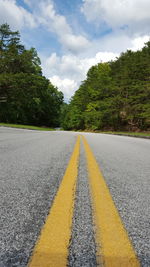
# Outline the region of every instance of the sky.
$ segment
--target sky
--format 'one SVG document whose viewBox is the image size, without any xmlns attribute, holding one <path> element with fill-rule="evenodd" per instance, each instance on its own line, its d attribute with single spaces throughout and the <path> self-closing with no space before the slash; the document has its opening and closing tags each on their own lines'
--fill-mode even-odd
<svg viewBox="0 0 150 267">
<path fill-rule="evenodd" d="M 65 100 L 69 101 L 70 98 L 79 87 L 82 81 L 86 79 L 86 73 L 90 67 L 101 62 L 105 62 L 116 59 L 120 54 L 128 49 L 135 51 L 142 48 L 146 42 L 150 40 L 150 0 L 59 0 L 0 0 L 0 24 L 8 22 L 12 30 L 19 30 L 21 34 L 21 40 L 27 49 L 31 47 L 35 47 L 41 60 L 43 74 L 60 90 L 64 93 Z"/>
</svg>

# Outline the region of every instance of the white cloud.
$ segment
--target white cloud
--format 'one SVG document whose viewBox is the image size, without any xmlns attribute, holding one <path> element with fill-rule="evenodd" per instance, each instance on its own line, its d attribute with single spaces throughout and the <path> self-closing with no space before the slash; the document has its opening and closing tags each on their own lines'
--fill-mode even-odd
<svg viewBox="0 0 150 267">
<path fill-rule="evenodd" d="M 66 18 L 55 11 L 53 3 L 51 0 L 43 1 L 41 0 L 37 5 L 37 2 L 26 0 L 23 1 L 28 5 L 33 8 L 33 13 L 28 12 L 26 9 L 18 5 L 16 0 L 0 0 L 0 24 L 8 22 L 12 29 L 19 29 L 19 30 L 23 27 L 28 27 L 32 28 L 41 25 L 39 24 L 45 25 L 46 29 L 56 34 L 60 43 L 64 49 L 72 53 L 77 54 L 82 52 L 91 45 L 86 37 L 81 35 L 75 35 L 72 30 L 71 26 L 67 23 Z"/>
<path fill-rule="evenodd" d="M 54 53 L 48 58 L 42 60 L 43 64 L 43 70 L 45 75 L 50 78 L 51 82 L 61 90 L 64 94 L 66 100 L 68 101 L 68 100 L 74 93 L 79 87 L 80 84 L 86 77 L 87 72 L 91 66 L 95 65 L 100 62 L 106 62 L 110 60 L 114 60 L 118 55 L 117 53 L 105 52 L 98 52 L 95 56 L 91 57 L 86 57 L 82 58 L 71 54 L 62 56 L 63 57 L 59 57 Z"/>
<path fill-rule="evenodd" d="M 0 0 L 0 24 L 6 23 L 6 22 L 12 27 L 10 28 L 20 29 L 24 26 L 27 26 L 32 28 L 36 26 L 36 23 L 34 18 L 32 14 L 27 11 L 27 10 L 20 6 L 18 6 L 15 0 Z"/>
<path fill-rule="evenodd" d="M 87 39 L 87 38 L 81 35 L 77 35 L 73 34 L 72 29 L 68 23 L 67 22 L 65 17 L 61 15 L 56 13 L 54 6 L 51 0 L 44 2 L 43 0 L 40 4 L 40 13 L 38 17 L 40 23 L 44 24 L 48 27 L 49 31 L 53 32 L 57 35 L 60 42 L 64 48 L 68 50 L 72 53 L 77 54 L 84 51 L 84 50 L 90 46 L 90 42 Z"/>
<path fill-rule="evenodd" d="M 94 50 L 96 55 L 97 51 L 106 52 L 104 51 L 111 52 L 117 54 L 121 54 L 119 53 L 123 52 L 127 51 L 127 49 L 134 51 L 140 50 L 144 45 L 146 42 L 150 40 L 150 35 L 140 35 L 136 34 L 135 36 L 130 36 L 125 34 L 121 31 L 115 31 L 110 34 L 105 36 L 102 38 L 98 40 L 93 40 L 93 51 L 94 53 Z"/>
<path fill-rule="evenodd" d="M 54 7 L 54 1 L 50 0 L 39 0 L 39 3 L 35 0 L 25 0 L 23 1 L 33 9 L 33 13 L 31 13 L 22 7 L 18 5 L 16 0 L 0 0 L 0 23 L 8 22 L 10 26 L 16 29 L 20 29 L 25 26 L 31 28 L 40 26 L 40 25 L 44 26 L 46 30 L 55 34 L 64 49 L 64 55 L 59 56 L 55 52 L 48 57 L 44 56 L 40 56 L 42 62 L 43 72 L 45 76 L 50 78 L 51 82 L 59 88 L 64 93 L 66 101 L 70 98 L 78 88 L 81 82 L 86 78 L 86 74 L 90 67 L 100 62 L 104 62 L 112 60 L 119 56 L 120 53 L 130 49 L 135 51 L 142 48 L 149 39 L 150 8 L 150 4 L 149 0 L 114 0 L 112 5 L 112 0 L 84 0 L 83 2 L 82 11 L 88 20 L 103 26 L 104 22 L 113 29 L 112 33 L 104 36 L 99 39 L 94 39 L 90 42 L 85 34 L 74 34 L 73 30 L 67 21 L 65 17 L 57 13 Z M 120 27 L 126 25 L 122 31 Z"/>
<path fill-rule="evenodd" d="M 90 46 L 90 42 L 84 37 L 80 35 L 77 36 L 72 34 L 64 34 L 61 36 L 61 40 L 64 47 L 65 47 L 71 52 L 76 53 L 74 54 L 82 52 Z"/>
<path fill-rule="evenodd" d="M 135 51 L 139 50 L 143 48 L 144 44 L 150 40 L 150 36 L 146 35 L 145 36 L 139 37 L 136 38 L 131 41 L 132 45 L 130 48 L 127 48 L 133 50 L 131 51 Z"/>
<path fill-rule="evenodd" d="M 80 84 L 86 77 L 87 72 L 91 66 L 98 64 L 100 62 L 106 62 L 114 60 L 118 57 L 120 53 L 129 49 L 135 51 L 142 48 L 147 41 L 149 41 L 149 36 L 137 37 L 133 39 L 123 35 L 121 36 L 118 35 L 110 37 L 108 42 L 108 37 L 94 45 L 96 51 L 98 46 L 101 51 L 95 52 L 93 47 L 93 56 L 88 56 L 88 52 L 83 57 L 70 54 L 66 54 L 62 56 L 58 56 L 55 52 L 49 58 L 43 58 L 42 62 L 44 74 L 49 77 L 52 82 L 64 93 L 66 101 L 74 94 L 75 90 L 79 88 Z"/>
<path fill-rule="evenodd" d="M 56 86 L 64 93 L 65 99 L 67 102 L 70 98 L 78 88 L 78 84 L 73 80 L 67 78 L 63 79 L 62 79 L 58 76 L 54 75 L 56 76 L 52 76 L 50 79 L 51 83 Z"/>
<path fill-rule="evenodd" d="M 103 23 L 103 22 L 107 23 L 107 25 L 113 28 L 120 27 L 125 25 L 130 27 L 130 31 L 136 32 L 139 31 L 145 35 L 145 31 L 149 30 L 150 16 L 150 1 L 148 0 L 114 0 L 112 4 L 112 0 L 84 0 L 83 5 L 81 9 L 82 13 L 84 13 L 85 16 L 88 21 L 92 21 L 98 23 L 99 25 Z"/>
<path fill-rule="evenodd" d="M 110 52 L 99 52 L 93 57 L 87 57 L 81 58 L 71 54 L 60 56 L 62 57 L 57 56 L 54 52 L 49 58 L 41 60 L 44 62 L 43 67 L 44 70 L 48 76 L 52 74 L 56 75 L 58 72 L 60 76 L 66 76 L 71 77 L 75 79 L 80 77 L 84 77 L 87 71 L 91 66 L 96 64 L 99 62 L 103 62 L 108 61 L 115 58 L 119 54 L 115 54 Z"/>
</svg>

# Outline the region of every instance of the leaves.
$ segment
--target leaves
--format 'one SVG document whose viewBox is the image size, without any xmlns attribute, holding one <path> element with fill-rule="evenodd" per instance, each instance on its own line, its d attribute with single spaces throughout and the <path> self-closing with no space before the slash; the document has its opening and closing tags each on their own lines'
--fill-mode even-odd
<svg viewBox="0 0 150 267">
<path fill-rule="evenodd" d="M 10 29 L 8 24 L 4 24 L 0 26 L 0 121 L 5 122 L 27 124 L 40 125 L 45 126 L 58 126 L 60 122 L 60 109 L 63 102 L 63 94 L 56 89 L 50 82 L 50 81 L 43 76 L 41 71 L 40 60 L 35 49 L 33 48 L 26 50 L 24 46 L 20 42 L 20 37 L 19 32 L 12 32 Z"/>
<path fill-rule="evenodd" d="M 65 128 L 73 129 L 112 130 L 143 130 L 150 129 L 150 43 L 149 41 L 141 51 L 133 52 L 129 50 L 125 53 L 123 53 L 115 62 L 101 63 L 91 67 L 87 74 L 87 78 L 75 93 L 67 109 L 66 117 L 64 117 L 65 122 Z"/>
</svg>

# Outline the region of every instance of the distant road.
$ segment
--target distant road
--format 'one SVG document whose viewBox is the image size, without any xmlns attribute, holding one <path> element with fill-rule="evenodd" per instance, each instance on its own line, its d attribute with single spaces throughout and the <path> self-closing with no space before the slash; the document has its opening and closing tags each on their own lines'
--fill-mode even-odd
<svg viewBox="0 0 150 267">
<path fill-rule="evenodd" d="M 150 140 L 137 138 L 99 134 L 56 131 L 49 132 L 15 129 L 0 127 L 0 267 L 32 267 L 37 266 L 41 267 L 52 266 L 96 266 L 126 267 L 135 266 L 150 267 Z"/>
</svg>

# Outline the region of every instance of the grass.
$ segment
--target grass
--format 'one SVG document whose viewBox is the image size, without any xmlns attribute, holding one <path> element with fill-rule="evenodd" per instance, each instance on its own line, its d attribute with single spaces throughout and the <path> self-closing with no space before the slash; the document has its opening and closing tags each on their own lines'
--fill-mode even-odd
<svg viewBox="0 0 150 267">
<path fill-rule="evenodd" d="M 87 133 L 88 132 L 108 134 L 121 135 L 125 136 L 144 137 L 150 137 L 150 132 L 123 132 L 107 131 L 93 131 L 87 130 Z M 51 131 L 56 130 L 51 128 L 46 127 L 42 127 L 27 125 L 14 124 L 4 123 L 0 123 L 0 126 L 2 126 L 14 128 L 27 129 L 34 130 L 47 131 Z M 82 132 L 86 132 L 86 129 L 85 131 Z M 61 130 L 63 130 L 62 128 Z"/>
<path fill-rule="evenodd" d="M 0 126 L 8 127 L 15 128 L 26 129 L 33 130 L 48 131 L 53 131 L 54 129 L 46 127 L 42 127 L 27 125 L 14 124 L 4 123 L 0 123 Z"/>
<path fill-rule="evenodd" d="M 142 137 L 150 137 L 150 132 L 120 132 L 108 131 L 104 131 L 106 132 L 99 132 L 101 133 L 108 134 L 123 135 L 132 136 L 136 136 L 139 137 L 137 136 Z"/>
<path fill-rule="evenodd" d="M 147 131 L 143 132 L 125 132 L 109 131 L 105 131 L 95 130 L 91 130 L 87 129 L 89 130 L 79 130 L 82 132 L 86 132 L 97 133 L 106 134 L 121 135 L 126 136 L 141 137 L 150 137 L 150 131 L 146 132 Z"/>
</svg>

